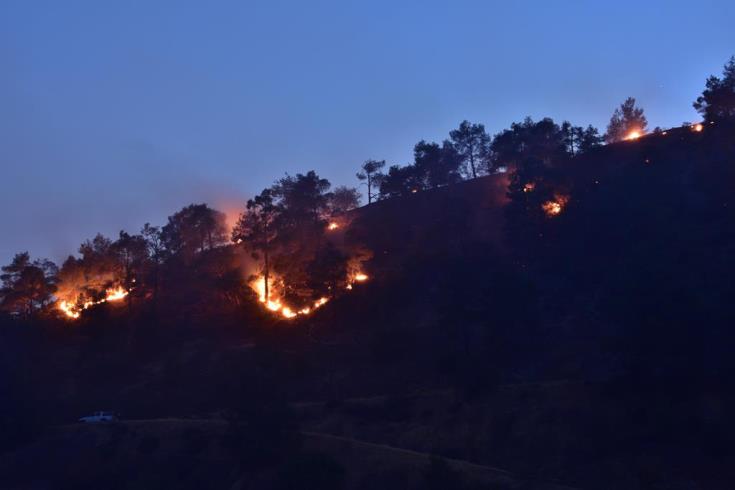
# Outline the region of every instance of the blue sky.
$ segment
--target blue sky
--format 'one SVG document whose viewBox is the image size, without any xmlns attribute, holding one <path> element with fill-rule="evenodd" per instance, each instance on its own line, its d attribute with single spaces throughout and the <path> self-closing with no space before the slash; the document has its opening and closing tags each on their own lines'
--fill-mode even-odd
<svg viewBox="0 0 735 490">
<path fill-rule="evenodd" d="M 413 143 L 421 139 L 440 140 L 463 119 L 484 123 L 493 133 L 526 116 L 566 119 L 603 128 L 615 106 L 628 96 L 635 96 L 646 110 L 651 125 L 670 126 L 698 119 L 691 106 L 709 74 L 717 73 L 735 49 L 735 1 L 582 2 L 578 1 L 454 2 L 410 1 L 319 2 L 175 1 L 63 1 L 3 0 L 0 6 L 0 259 L 4 264 L 18 250 L 59 260 L 98 231 L 114 236 L 121 227 L 134 232 L 145 222 L 162 223 L 166 216 L 187 203 L 204 201 L 233 212 L 243 200 L 285 174 L 313 169 L 336 184 L 356 184 L 354 174 L 360 162 L 370 157 L 403 164 L 410 160 Z"/>
</svg>

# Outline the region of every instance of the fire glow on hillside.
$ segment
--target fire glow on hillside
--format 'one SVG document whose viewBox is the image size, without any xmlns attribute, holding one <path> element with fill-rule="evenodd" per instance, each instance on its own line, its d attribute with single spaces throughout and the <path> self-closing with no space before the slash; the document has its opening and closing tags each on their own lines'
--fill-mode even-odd
<svg viewBox="0 0 735 490">
<path fill-rule="evenodd" d="M 115 302 L 124 299 L 130 292 L 119 286 L 119 287 L 107 289 L 105 297 L 97 301 L 87 301 L 79 305 L 66 300 L 62 300 L 57 303 L 59 310 L 70 319 L 77 319 L 81 316 L 81 312 L 93 306 L 108 302 Z"/>
<path fill-rule="evenodd" d="M 624 140 L 629 141 L 636 140 L 640 138 L 643 134 L 641 131 L 637 130 L 633 130 L 627 134 L 624 139 Z"/>
<path fill-rule="evenodd" d="M 546 213 L 547 217 L 554 217 L 561 214 L 569 200 L 569 197 L 565 195 L 555 194 L 553 200 L 546 201 L 542 205 L 542 210 Z"/>
<path fill-rule="evenodd" d="M 266 297 L 265 278 L 262 274 L 250 282 L 249 286 L 257 293 L 259 302 L 268 310 L 281 316 L 286 319 L 291 319 L 296 317 L 309 315 L 329 301 L 328 297 L 320 297 L 309 305 L 298 308 L 285 304 L 279 289 L 276 284 L 280 281 L 271 274 L 268 285 L 268 297 Z M 354 282 L 366 282 L 369 278 L 365 273 L 357 272 L 348 278 L 346 289 L 352 291 Z"/>
</svg>

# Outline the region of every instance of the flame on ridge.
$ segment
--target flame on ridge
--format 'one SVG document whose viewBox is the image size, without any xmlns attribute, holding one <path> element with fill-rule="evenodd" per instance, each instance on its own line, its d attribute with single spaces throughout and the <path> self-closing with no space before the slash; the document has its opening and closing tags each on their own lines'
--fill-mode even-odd
<svg viewBox="0 0 735 490">
<path fill-rule="evenodd" d="M 107 289 L 105 297 L 97 301 L 87 301 L 79 305 L 66 300 L 62 300 L 57 303 L 59 310 L 66 316 L 71 319 L 77 319 L 81 316 L 81 312 L 93 306 L 108 302 L 115 302 L 123 299 L 131 292 L 120 286 L 116 287 Z"/>
</svg>

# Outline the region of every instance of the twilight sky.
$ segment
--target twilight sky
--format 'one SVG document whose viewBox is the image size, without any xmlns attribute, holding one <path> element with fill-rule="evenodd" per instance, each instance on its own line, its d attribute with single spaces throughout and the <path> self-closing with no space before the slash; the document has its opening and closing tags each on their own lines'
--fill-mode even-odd
<svg viewBox="0 0 735 490">
<path fill-rule="evenodd" d="M 635 96 L 647 112 L 650 125 L 667 127 L 698 119 L 691 106 L 709 74 L 718 73 L 735 48 L 735 1 L 705 1 L 442 1 L 184 1 L 73 1 L 1 0 L 0 15 L 0 262 L 7 263 L 15 252 L 26 250 L 58 261 L 98 231 L 114 237 L 121 228 L 136 232 L 145 221 L 162 225 L 166 216 L 189 202 L 207 202 L 233 214 L 243 200 L 285 174 L 315 170 L 334 184 L 355 184 L 354 171 L 368 157 L 402 164 L 410 161 L 413 144 L 421 139 L 440 140 L 463 119 L 483 123 L 492 134 L 527 115 L 595 125 L 603 129 L 613 109 L 627 96 Z"/>
</svg>

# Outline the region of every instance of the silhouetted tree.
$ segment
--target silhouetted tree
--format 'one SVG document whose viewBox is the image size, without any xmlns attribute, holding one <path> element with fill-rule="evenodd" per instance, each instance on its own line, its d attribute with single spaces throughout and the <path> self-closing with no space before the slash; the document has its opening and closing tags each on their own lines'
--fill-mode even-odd
<svg viewBox="0 0 735 490">
<path fill-rule="evenodd" d="M 368 198 L 368 204 L 371 204 L 373 199 L 378 194 L 373 192 L 374 187 L 379 187 L 381 180 L 384 176 L 381 171 L 385 164 L 385 160 L 378 161 L 370 159 L 365 161 L 362 165 L 361 170 L 356 175 L 359 180 L 364 181 L 367 186 L 368 192 L 367 194 Z"/>
<path fill-rule="evenodd" d="M 488 171 L 492 170 L 488 167 L 490 152 L 490 137 L 485 130 L 484 125 L 480 124 L 471 124 L 469 121 L 465 120 L 460 123 L 459 128 L 451 131 L 450 136 L 452 142 L 461 160 L 461 164 L 464 165 L 464 173 L 469 177 L 476 178 L 479 171 L 484 169 Z"/>
<path fill-rule="evenodd" d="M 435 188 L 457 182 L 462 179 L 459 173 L 459 167 L 461 163 L 461 159 L 455 148 L 449 141 L 445 141 L 441 147 L 436 143 L 428 143 L 423 140 L 415 145 L 414 150 L 414 161 L 415 177 L 420 183 L 419 188 Z"/>
<path fill-rule="evenodd" d="M 331 186 L 330 182 L 326 179 L 320 178 L 313 170 L 303 174 L 298 174 L 294 176 L 287 176 L 279 180 L 272 188 L 272 194 L 277 200 L 282 209 L 281 217 L 284 221 L 283 225 L 291 228 L 307 222 L 318 226 L 328 212 L 329 197 L 328 192 Z"/>
<path fill-rule="evenodd" d="M 566 145 L 564 132 L 551 118 L 545 118 L 535 123 L 531 118 L 527 118 L 521 123 L 513 123 L 510 129 L 505 130 L 495 136 L 490 144 L 495 166 L 504 166 L 512 169 L 528 158 L 540 159 L 545 165 L 552 165 L 569 156 Z"/>
<path fill-rule="evenodd" d="M 636 105 L 636 99 L 632 97 L 628 97 L 614 112 L 609 122 L 605 136 L 606 143 L 612 143 L 624 140 L 630 133 L 636 131 L 641 134 L 645 133 L 647 125 L 647 120 L 644 114 L 644 110 Z"/>
<path fill-rule="evenodd" d="M 583 129 L 578 135 L 577 146 L 578 153 L 585 153 L 593 149 L 601 146 L 604 141 L 603 137 L 599 133 L 598 129 L 589 124 L 587 128 Z"/>
<path fill-rule="evenodd" d="M 387 175 L 381 180 L 380 189 L 380 198 L 383 199 L 410 195 L 423 189 L 424 185 L 420 174 L 414 165 L 401 166 L 395 165 L 390 167 Z"/>
<path fill-rule="evenodd" d="M 358 207 L 360 200 L 360 194 L 356 188 L 344 186 L 337 186 L 331 193 L 329 197 L 329 202 L 330 214 L 334 216 L 346 213 L 347 212 Z"/>
<path fill-rule="evenodd" d="M 693 104 L 694 108 L 701 114 L 706 122 L 731 122 L 735 121 L 735 56 L 732 56 L 728 62 L 724 66 L 722 78 L 711 76 L 706 80 L 706 88 Z"/>
<path fill-rule="evenodd" d="M 3 310 L 13 314 L 29 317 L 53 301 L 53 294 L 56 290 L 56 281 L 57 269 L 53 262 L 43 259 L 32 261 L 28 252 L 17 253 L 11 263 L 2 267 L 0 295 L 0 306 Z"/>
<path fill-rule="evenodd" d="M 148 271 L 149 283 L 152 289 L 153 296 L 154 308 L 157 301 L 160 281 L 160 268 L 165 256 L 165 248 L 162 239 L 160 227 L 150 225 L 150 223 L 145 223 L 141 231 L 141 235 L 145 241 L 147 252 L 149 258 L 148 263 L 149 267 Z"/>
<path fill-rule="evenodd" d="M 330 209 L 330 197 L 329 190 L 331 185 L 327 179 L 320 178 L 313 170 L 303 174 L 282 178 L 272 188 L 273 196 L 280 209 L 274 223 L 277 230 L 276 244 L 279 252 L 273 255 L 273 269 L 281 276 L 285 299 L 298 303 L 308 300 L 311 293 L 308 284 L 307 266 L 323 242 Z"/>
<path fill-rule="evenodd" d="M 280 207 L 273 201 L 273 194 L 271 189 L 265 189 L 257 196 L 247 202 L 246 211 L 241 214 L 232 232 L 233 241 L 242 243 L 251 253 L 254 259 L 258 260 L 262 257 L 263 262 L 264 292 L 267 301 L 270 297 L 270 257 L 277 234 L 275 223 Z"/>
<path fill-rule="evenodd" d="M 116 258 L 120 269 L 119 277 L 122 284 L 126 290 L 130 290 L 143 275 L 145 269 L 149 258 L 148 253 L 148 246 L 145 238 L 141 235 L 131 235 L 124 231 L 120 231 L 119 238 L 111 244 L 111 251 Z M 132 296 L 128 295 L 128 301 L 130 301 Z"/>
<path fill-rule="evenodd" d="M 315 298 L 326 296 L 333 297 L 347 286 L 347 262 L 348 258 L 343 254 L 330 242 L 326 242 L 317 252 L 307 269 L 309 281 L 308 285 L 312 291 Z"/>
<path fill-rule="evenodd" d="M 571 155 L 574 156 L 578 147 L 579 139 L 582 128 L 577 126 L 573 126 L 569 121 L 564 121 L 560 128 L 563 136 L 562 137 L 566 151 Z"/>
<path fill-rule="evenodd" d="M 226 241 L 226 227 L 224 214 L 211 208 L 205 204 L 192 204 L 185 207 L 168 218 L 168 222 L 162 229 L 161 233 L 162 240 L 167 252 L 172 255 L 181 255 L 188 260 L 195 254 L 215 247 L 222 244 Z"/>
</svg>

